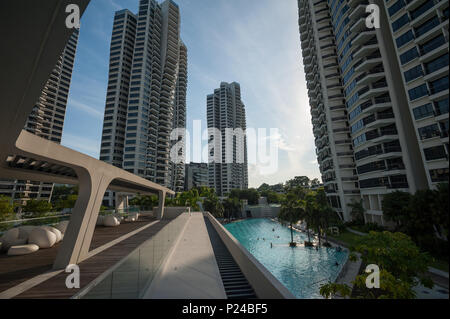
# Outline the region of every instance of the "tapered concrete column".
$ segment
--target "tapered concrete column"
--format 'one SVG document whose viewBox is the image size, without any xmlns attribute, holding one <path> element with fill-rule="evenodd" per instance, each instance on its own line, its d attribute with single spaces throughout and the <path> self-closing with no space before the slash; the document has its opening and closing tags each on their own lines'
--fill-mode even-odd
<svg viewBox="0 0 450 319">
<path fill-rule="evenodd" d="M 79 195 L 72 213 L 71 219 L 65 234 L 64 239 L 58 251 L 53 267 L 55 269 L 62 269 L 71 264 L 78 264 L 88 257 L 89 250 L 103 198 L 106 191 L 113 178 L 100 173 L 91 173 L 81 168 L 77 173 L 79 180 Z"/>
<path fill-rule="evenodd" d="M 125 209 L 129 208 L 128 197 L 129 199 L 128 195 L 119 193 L 116 193 L 115 200 L 116 203 L 115 206 L 116 211 L 125 210 Z"/>
<path fill-rule="evenodd" d="M 164 208 L 165 202 L 166 192 L 162 191 L 159 191 L 158 198 L 159 196 L 159 205 L 157 210 L 157 214 L 156 218 L 159 220 L 163 219 L 164 215 Z"/>
</svg>

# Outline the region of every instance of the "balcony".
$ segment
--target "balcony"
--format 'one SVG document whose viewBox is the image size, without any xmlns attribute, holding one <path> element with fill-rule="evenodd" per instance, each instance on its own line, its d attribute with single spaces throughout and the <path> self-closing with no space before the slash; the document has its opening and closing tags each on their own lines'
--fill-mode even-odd
<svg viewBox="0 0 450 319">
<path fill-rule="evenodd" d="M 350 31 L 354 34 L 357 34 L 362 32 L 365 30 L 367 30 L 366 23 L 365 25 L 366 18 L 364 17 L 358 20 L 350 27 Z M 373 32 L 375 31 L 370 31 Z"/>
<path fill-rule="evenodd" d="M 365 73 L 360 76 L 358 82 L 357 80 L 357 85 L 360 86 L 364 86 L 377 81 L 381 80 L 385 76 L 383 67 L 377 67 L 373 69 L 372 69 L 368 72 Z"/>
<path fill-rule="evenodd" d="M 362 72 L 367 71 L 371 69 L 377 65 L 382 63 L 381 55 L 377 51 L 375 54 L 366 57 L 357 62 L 354 66 L 355 72 Z"/>
<path fill-rule="evenodd" d="M 364 16 L 365 16 L 366 5 L 364 4 L 360 4 L 352 10 L 348 10 L 350 11 L 350 14 L 348 16 L 350 20 L 351 21 L 355 21 L 360 18 Z"/>
<path fill-rule="evenodd" d="M 410 15 L 411 19 L 410 26 L 414 27 L 421 24 L 430 18 L 434 15 L 435 15 L 436 9 L 442 8 L 442 7 L 446 5 L 446 1 L 440 0 L 428 0 L 416 8 L 410 11 Z"/>
<path fill-rule="evenodd" d="M 355 51 L 353 54 L 353 59 L 356 60 L 365 56 L 368 56 L 375 52 L 377 49 L 378 51 L 379 45 L 376 43 L 372 44 L 365 44 L 361 46 L 357 49 Z"/>
<path fill-rule="evenodd" d="M 349 6 L 350 7 L 352 8 L 358 5 L 359 4 L 363 3 L 363 4 L 367 2 L 364 0 L 350 0 L 348 1 L 347 2 Z"/>
<path fill-rule="evenodd" d="M 380 133 L 378 137 L 371 139 L 371 142 L 375 144 L 382 143 L 392 142 L 393 141 L 398 140 L 398 134 L 397 130 L 385 130 L 381 133 Z"/>
<path fill-rule="evenodd" d="M 442 29 L 448 29 L 448 20 L 444 21 L 442 24 L 437 22 L 435 21 L 437 20 L 430 20 L 435 22 L 426 23 L 428 24 L 422 27 L 424 28 L 415 31 L 416 35 L 414 42 L 419 45 L 428 41 L 436 36 L 440 34 Z M 437 17 L 436 18 L 438 21 Z"/>
<path fill-rule="evenodd" d="M 380 95 L 388 91 L 388 87 L 386 82 L 377 82 L 370 85 L 370 89 L 359 95 L 360 99 L 369 99 L 376 96 Z"/>
</svg>

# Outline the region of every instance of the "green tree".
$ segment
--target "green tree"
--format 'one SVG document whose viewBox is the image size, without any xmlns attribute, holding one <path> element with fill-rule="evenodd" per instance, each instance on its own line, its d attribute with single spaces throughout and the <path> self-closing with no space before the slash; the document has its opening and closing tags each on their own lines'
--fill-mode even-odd
<svg viewBox="0 0 450 319">
<path fill-rule="evenodd" d="M 310 181 L 310 185 L 313 187 L 316 187 L 320 185 L 321 184 L 319 180 L 320 179 L 315 178 L 314 179 Z"/>
<path fill-rule="evenodd" d="M 154 195 L 148 196 L 144 196 L 138 195 L 128 201 L 131 206 L 136 206 L 146 210 L 152 210 L 153 208 L 154 207 L 159 205 L 159 201 L 158 196 Z"/>
<path fill-rule="evenodd" d="M 61 210 L 69 208 L 74 208 L 75 204 L 77 200 L 78 196 L 78 195 L 73 194 L 75 195 L 67 195 L 65 199 L 60 199 L 55 203 L 53 205 L 55 209 L 56 210 L 60 211 Z"/>
<path fill-rule="evenodd" d="M 216 194 L 215 190 L 211 188 L 204 186 L 200 186 L 202 187 L 197 187 L 198 192 L 200 197 L 204 197 L 206 198 Z"/>
<path fill-rule="evenodd" d="M 230 193 L 228 197 L 235 198 L 239 200 L 247 200 L 250 206 L 251 205 L 257 205 L 260 197 L 260 193 L 255 189 L 249 189 L 245 190 L 233 189 Z"/>
<path fill-rule="evenodd" d="M 290 226 L 291 238 L 290 246 L 295 247 L 296 245 L 293 238 L 293 225 L 297 223 L 304 216 L 305 208 L 305 204 L 304 200 L 300 198 L 296 193 L 291 192 L 286 195 L 286 199 L 282 203 L 278 218 L 283 221 L 289 223 Z"/>
<path fill-rule="evenodd" d="M 319 214 L 318 209 L 318 205 L 316 199 L 316 193 L 314 192 L 310 192 L 306 194 L 305 199 L 305 211 L 303 217 L 303 219 L 306 223 L 306 229 L 308 238 L 308 242 L 304 243 L 307 245 L 312 245 L 310 233 L 310 230 L 316 226 L 317 220 L 317 215 Z"/>
<path fill-rule="evenodd" d="M 211 194 L 204 200 L 203 204 L 205 211 L 207 211 L 211 213 L 214 217 L 219 218 L 223 218 L 224 214 L 224 208 L 216 194 L 215 195 L 215 192 Z"/>
<path fill-rule="evenodd" d="M 321 287 L 320 291 L 323 296 L 328 298 L 333 295 L 338 294 L 344 297 L 390 299 L 397 299 L 414 298 L 415 294 L 413 288 L 419 284 L 432 288 L 433 283 L 427 275 L 428 268 L 432 260 L 427 253 L 422 253 L 410 237 L 402 233 L 385 232 L 370 232 L 369 235 L 361 238 L 358 244 L 351 248 L 352 252 L 351 259 L 355 261 L 356 257 L 355 253 L 359 254 L 363 264 L 366 265 L 373 264 L 378 266 L 380 270 L 380 289 L 368 289 L 365 284 L 368 274 L 364 272 L 356 277 L 353 283 L 355 288 L 350 296 L 350 290 L 348 286 L 341 284 L 329 283 Z"/>
<path fill-rule="evenodd" d="M 51 200 L 52 205 L 56 208 L 61 206 L 63 201 L 67 199 L 69 196 L 78 195 L 78 186 L 77 186 L 58 185 L 53 187 L 52 195 Z"/>
<path fill-rule="evenodd" d="M 406 232 L 419 246 L 428 251 L 433 252 L 438 252 L 437 246 L 440 244 L 436 235 L 436 231 L 439 221 L 438 212 L 433 208 L 436 195 L 434 191 L 430 190 L 419 190 L 412 196 L 409 209 L 409 214 L 407 220 L 403 222 L 403 228 Z"/>
<path fill-rule="evenodd" d="M 32 199 L 27 201 L 25 205 L 23 207 L 23 214 L 25 218 L 29 218 L 42 217 L 47 215 L 52 209 L 52 204 L 49 202 L 45 200 L 38 200 Z"/>
<path fill-rule="evenodd" d="M 326 193 L 323 188 L 319 188 L 315 194 L 317 206 L 319 217 L 318 231 L 319 237 L 319 242 L 322 234 L 324 234 L 326 243 L 328 244 L 327 230 L 328 230 L 330 226 L 339 224 L 340 220 L 338 214 L 334 211 L 329 202 L 327 198 Z"/>
<path fill-rule="evenodd" d="M 306 176 L 296 176 L 295 178 L 290 180 L 286 182 L 286 187 L 288 191 L 293 188 L 300 187 L 306 188 L 310 186 L 310 179 Z"/>
<path fill-rule="evenodd" d="M 412 199 L 412 195 L 406 192 L 397 191 L 384 195 L 382 203 L 383 216 L 388 220 L 393 221 L 396 225 L 396 230 L 402 230 L 402 226 L 408 221 L 410 214 L 410 204 Z"/>
<path fill-rule="evenodd" d="M 284 198 L 284 195 L 276 193 L 277 192 L 272 191 L 269 191 L 261 193 L 261 196 L 266 197 L 269 204 L 281 204 Z"/>
<path fill-rule="evenodd" d="M 15 214 L 14 213 L 14 206 L 12 202 L 11 198 L 1 195 L 0 198 L 0 221 L 6 221 L 14 219 Z"/>
<path fill-rule="evenodd" d="M 229 197 L 224 200 L 223 204 L 225 216 L 231 221 L 231 218 L 237 215 L 235 214 L 240 211 L 241 206 L 240 202 L 237 198 L 233 197 Z"/>
<path fill-rule="evenodd" d="M 347 205 L 351 208 L 350 216 L 351 214 L 352 221 L 359 225 L 364 225 L 365 221 L 364 215 L 365 213 L 364 205 L 363 207 L 362 201 L 358 201 L 352 200 L 353 201 Z"/>
<path fill-rule="evenodd" d="M 271 191 L 271 186 L 266 183 L 263 183 L 258 189 L 258 190 L 260 193 L 265 192 Z"/>
<path fill-rule="evenodd" d="M 437 188 L 434 192 L 434 198 L 432 204 L 432 209 L 435 213 L 435 218 L 434 218 L 436 225 L 436 230 L 441 237 L 448 238 L 449 224 L 449 183 L 442 183 L 437 186 Z"/>
</svg>

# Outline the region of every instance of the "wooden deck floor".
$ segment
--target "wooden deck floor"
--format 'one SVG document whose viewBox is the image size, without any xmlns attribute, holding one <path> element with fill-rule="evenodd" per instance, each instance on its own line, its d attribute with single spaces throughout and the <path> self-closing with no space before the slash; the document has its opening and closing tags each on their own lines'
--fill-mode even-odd
<svg viewBox="0 0 450 319">
<path fill-rule="evenodd" d="M 0 292 L 4 291 L 17 285 L 27 280 L 51 270 L 55 258 L 59 247 L 59 243 L 50 249 L 42 249 L 30 255 L 20 256 L 8 256 L 5 254 L 0 254 Z M 130 252 L 161 229 L 167 222 L 160 222 L 135 235 L 80 264 L 80 269 L 82 274 L 81 279 L 82 285 L 87 284 Z M 90 249 L 92 250 L 110 242 L 111 241 L 155 221 L 155 219 L 148 217 L 141 217 L 140 221 L 132 223 L 124 223 L 115 228 L 97 227 L 94 234 Z M 36 298 L 40 295 L 44 298 L 56 298 L 59 294 L 60 290 L 54 293 L 44 292 L 40 293 L 35 289 L 41 286 L 46 287 L 48 283 L 45 282 L 30 291 L 32 298 Z M 75 291 L 67 291 L 59 298 L 67 298 L 77 292 Z M 68 290 L 65 286 L 65 274 L 63 273 L 64 280 L 62 282 L 64 290 Z M 47 281 L 55 280 L 58 284 L 57 276 Z M 21 295 L 27 295 L 27 292 Z"/>
</svg>

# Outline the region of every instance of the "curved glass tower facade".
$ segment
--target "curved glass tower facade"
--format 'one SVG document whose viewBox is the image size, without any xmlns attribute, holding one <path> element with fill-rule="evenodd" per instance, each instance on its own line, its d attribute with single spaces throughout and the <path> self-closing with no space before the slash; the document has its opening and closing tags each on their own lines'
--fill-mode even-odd
<svg viewBox="0 0 450 319">
<path fill-rule="evenodd" d="M 310 96 L 310 103 L 319 162 L 323 181 L 331 203 L 346 221 L 351 219 L 348 203 L 361 199 L 366 210 L 366 221 L 384 224 L 381 205 L 384 194 L 398 190 L 413 193 L 419 189 L 433 187 L 433 175 L 428 168 L 420 140 L 420 129 L 414 121 L 414 104 L 411 97 L 415 95 L 404 80 L 418 77 L 414 73 L 417 68 L 405 73 L 401 65 L 402 53 L 397 49 L 400 44 L 412 42 L 407 36 L 396 37 L 394 29 L 417 35 L 417 28 L 411 31 L 408 23 L 401 22 L 406 18 L 394 21 L 388 13 L 393 10 L 382 1 L 350 0 L 299 0 L 299 21 L 305 70 Z M 440 94 L 437 104 L 442 105 L 447 112 L 436 126 L 441 128 L 439 136 L 447 138 L 447 144 L 438 153 L 448 154 L 448 90 L 446 102 L 441 83 L 448 82 L 448 51 L 446 56 L 434 61 L 431 68 L 434 72 L 439 69 L 435 86 Z M 366 25 L 366 7 L 372 2 L 380 7 L 381 29 L 369 29 Z M 447 169 L 438 177 L 434 176 L 435 180 L 443 180 L 443 176 L 448 176 L 448 156 L 440 158 Z M 426 33 L 432 28 L 444 30 L 436 21 L 418 32 Z M 400 11 L 395 17 L 402 16 Z"/>
</svg>

